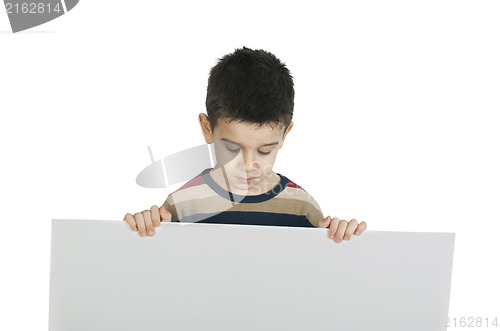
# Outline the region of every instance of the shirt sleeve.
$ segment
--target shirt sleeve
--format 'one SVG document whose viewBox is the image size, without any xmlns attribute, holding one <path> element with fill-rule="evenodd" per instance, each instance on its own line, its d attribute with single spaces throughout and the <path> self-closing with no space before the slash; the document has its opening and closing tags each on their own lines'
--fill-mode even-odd
<svg viewBox="0 0 500 331">
<path fill-rule="evenodd" d="M 305 214 L 310 223 L 315 227 L 318 227 L 320 221 L 324 219 L 324 217 L 321 209 L 319 205 L 315 199 L 309 194 L 308 195 L 307 193 L 308 197 L 307 199 L 309 203 L 306 206 Z"/>
<path fill-rule="evenodd" d="M 179 222 L 179 219 L 177 211 L 175 205 L 173 201 L 172 195 L 170 194 L 165 201 L 163 205 L 167 211 L 168 211 L 171 213 L 172 217 L 171 221 L 174 222 Z"/>
</svg>

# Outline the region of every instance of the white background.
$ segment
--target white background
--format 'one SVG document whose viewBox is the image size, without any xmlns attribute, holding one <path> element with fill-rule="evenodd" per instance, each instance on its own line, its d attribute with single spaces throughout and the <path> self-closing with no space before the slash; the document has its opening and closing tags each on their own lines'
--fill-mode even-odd
<svg viewBox="0 0 500 331">
<path fill-rule="evenodd" d="M 47 327 L 50 266 L 50 221 L 55 218 L 123 220 L 124 215 L 162 204 L 172 189 L 145 189 L 135 184 L 136 175 L 151 162 L 147 146 L 151 146 L 155 159 L 204 143 L 196 117 L 204 110 L 208 72 L 219 58 L 243 46 L 271 51 L 288 65 L 296 82 L 295 124 L 278 156 L 274 169 L 305 188 L 319 203 L 325 215 L 367 222 L 369 230 L 441 232 L 456 232 L 456 242 L 450 306 L 450 318 L 477 317 L 500 318 L 498 259 L 492 253 L 498 249 L 500 186 L 499 128 L 500 54 L 500 3 L 494 1 L 394 1 L 293 2 L 177 1 L 81 1 L 73 10 L 58 19 L 22 33 L 11 34 L 7 15 L 0 12 L 1 210 L 2 215 L 1 266 L 2 330 L 42 330 Z"/>
</svg>

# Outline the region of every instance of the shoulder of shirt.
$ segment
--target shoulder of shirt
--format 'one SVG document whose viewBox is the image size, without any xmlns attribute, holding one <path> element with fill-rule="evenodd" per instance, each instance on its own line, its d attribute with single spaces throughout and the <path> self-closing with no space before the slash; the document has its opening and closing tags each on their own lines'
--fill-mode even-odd
<svg viewBox="0 0 500 331">
<path fill-rule="evenodd" d="M 175 199 L 175 203 L 181 202 L 185 200 L 192 200 L 197 198 L 206 198 L 213 195 L 216 195 L 216 193 L 212 191 L 206 183 L 202 176 L 202 173 L 198 174 L 198 175 L 191 179 L 179 188 L 168 195 L 166 202 L 173 204 Z"/>
<path fill-rule="evenodd" d="M 306 190 L 304 189 L 300 186 L 291 180 L 287 177 L 288 178 L 288 182 L 287 187 L 297 188 L 304 191 Z"/>
<path fill-rule="evenodd" d="M 276 197 L 283 198 L 287 198 L 301 201 L 305 203 L 308 203 L 315 207 L 316 209 L 321 210 L 320 206 L 314 198 L 302 187 L 288 178 L 288 183 L 284 190 Z"/>
<path fill-rule="evenodd" d="M 179 188 L 170 194 L 174 194 L 183 190 L 185 190 L 191 187 L 193 187 L 201 185 L 206 185 L 206 184 L 202 176 L 202 173 L 199 174 L 187 182 Z"/>
</svg>

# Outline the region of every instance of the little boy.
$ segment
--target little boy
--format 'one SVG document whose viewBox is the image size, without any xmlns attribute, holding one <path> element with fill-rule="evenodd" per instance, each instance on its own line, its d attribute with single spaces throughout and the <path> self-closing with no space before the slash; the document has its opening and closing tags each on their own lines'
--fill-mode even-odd
<svg viewBox="0 0 500 331">
<path fill-rule="evenodd" d="M 201 113 L 198 118 L 206 144 L 214 144 L 216 156 L 216 166 L 205 170 L 168 196 L 163 205 L 159 209 L 155 204 L 151 209 L 133 214 L 127 213 L 124 219 L 134 231 L 139 231 L 140 236 L 154 235 L 154 229 L 163 221 L 288 226 L 330 228 L 328 236 L 336 242 L 349 239 L 353 234 L 360 235 L 367 227 L 365 222 L 359 223 L 354 219 L 349 222 L 328 216 L 324 217 L 318 203 L 301 187 L 283 175 L 272 171 L 277 154 L 293 126 L 294 90 L 293 78 L 284 63 L 267 51 L 243 48 L 225 56 L 211 69 L 208 84 L 206 102 L 207 115 Z"/>
</svg>

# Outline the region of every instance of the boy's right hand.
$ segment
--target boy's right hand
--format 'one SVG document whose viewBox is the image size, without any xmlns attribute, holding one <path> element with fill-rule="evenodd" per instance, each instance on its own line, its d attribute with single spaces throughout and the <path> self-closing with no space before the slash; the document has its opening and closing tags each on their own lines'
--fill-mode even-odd
<svg viewBox="0 0 500 331">
<path fill-rule="evenodd" d="M 133 214 L 127 213 L 124 218 L 124 221 L 128 223 L 130 227 L 133 231 L 139 231 L 139 235 L 143 237 L 146 235 L 146 231 L 149 236 L 153 236 L 155 232 L 154 227 L 160 226 L 160 222 L 170 222 L 172 216 L 170 212 L 163 206 L 159 208 L 155 205 L 153 205 L 150 210 L 146 210 Z"/>
</svg>

